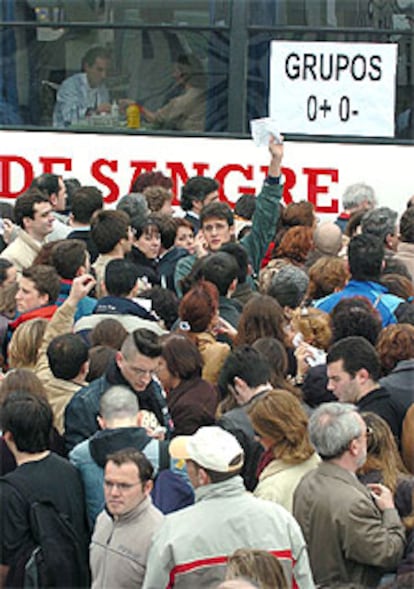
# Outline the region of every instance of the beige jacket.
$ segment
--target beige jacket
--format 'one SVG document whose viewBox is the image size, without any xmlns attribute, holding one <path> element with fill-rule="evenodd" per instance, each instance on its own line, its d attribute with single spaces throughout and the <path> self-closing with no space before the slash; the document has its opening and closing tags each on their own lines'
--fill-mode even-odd
<svg viewBox="0 0 414 589">
<path fill-rule="evenodd" d="M 1 257 L 7 259 L 12 262 L 19 272 L 31 266 L 35 258 L 39 252 L 42 246 L 42 244 L 31 237 L 25 230 L 21 229 L 16 237 L 1 253 Z"/>
<path fill-rule="evenodd" d="M 56 336 L 71 332 L 76 308 L 66 300 L 63 305 L 59 307 L 50 321 L 49 321 L 44 334 L 37 361 L 34 370 L 36 374 L 43 383 L 47 397 L 52 408 L 54 416 L 54 424 L 60 434 L 64 434 L 64 414 L 65 408 L 73 396 L 81 387 L 81 385 L 55 377 L 50 370 L 47 355 L 47 349 L 50 343 Z"/>
<path fill-rule="evenodd" d="M 304 475 L 318 466 L 321 460 L 315 452 L 309 459 L 299 464 L 289 464 L 281 460 L 274 460 L 266 466 L 260 475 L 258 484 L 254 491 L 254 496 L 267 500 L 275 502 L 281 505 L 291 513 L 293 509 L 293 494 L 298 484 Z"/>
<path fill-rule="evenodd" d="M 97 519 L 90 547 L 90 563 L 92 575 L 92 589 L 132 588 L 137 589 L 142 587 L 148 556 L 149 549 L 153 535 L 160 527 L 164 518 L 163 514 L 153 505 L 150 497 L 147 497 L 131 511 L 114 519 L 104 509 Z"/>
</svg>

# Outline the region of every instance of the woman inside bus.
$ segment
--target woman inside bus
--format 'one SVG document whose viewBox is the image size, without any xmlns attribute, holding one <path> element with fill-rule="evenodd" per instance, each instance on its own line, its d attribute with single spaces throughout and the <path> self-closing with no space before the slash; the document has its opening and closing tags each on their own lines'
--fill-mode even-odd
<svg viewBox="0 0 414 589">
<path fill-rule="evenodd" d="M 141 107 L 141 113 L 144 118 L 156 128 L 184 131 L 188 130 L 195 131 L 203 131 L 205 127 L 206 105 L 206 79 L 202 63 L 198 58 L 193 55 L 188 55 L 182 54 L 178 58 L 173 71 L 173 76 L 180 91 L 180 93 L 169 101 L 162 107 L 156 111 L 152 111 L 142 106 Z"/>
</svg>

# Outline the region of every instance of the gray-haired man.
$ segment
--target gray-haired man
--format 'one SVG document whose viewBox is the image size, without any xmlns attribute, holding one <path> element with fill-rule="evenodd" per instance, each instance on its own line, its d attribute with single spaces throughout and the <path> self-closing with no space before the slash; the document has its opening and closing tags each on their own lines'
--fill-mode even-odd
<svg viewBox="0 0 414 589">
<path fill-rule="evenodd" d="M 311 566 L 316 584 L 331 588 L 359 588 L 376 587 L 384 572 L 395 569 L 401 558 L 404 548 L 404 530 L 394 506 L 391 491 L 383 485 L 373 484 L 366 487 L 357 480 L 355 472 L 366 461 L 367 443 L 367 426 L 353 404 L 327 403 L 322 405 L 312 414 L 309 424 L 310 438 L 323 461 L 315 470 L 306 475 L 295 490 L 293 514 L 301 526 L 308 545 Z"/>
</svg>

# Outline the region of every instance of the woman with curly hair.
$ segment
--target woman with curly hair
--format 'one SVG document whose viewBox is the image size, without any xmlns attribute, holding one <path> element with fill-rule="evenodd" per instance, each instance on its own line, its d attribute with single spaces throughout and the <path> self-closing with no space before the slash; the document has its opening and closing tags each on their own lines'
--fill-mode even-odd
<svg viewBox="0 0 414 589">
<path fill-rule="evenodd" d="M 309 282 L 307 294 L 307 299 L 311 301 L 316 300 L 343 289 L 349 279 L 349 272 L 343 259 L 332 256 L 323 256 L 313 263 L 309 270 Z"/>
<path fill-rule="evenodd" d="M 260 442 L 265 449 L 258 467 L 259 482 L 254 491 L 255 496 L 278 503 L 291 512 L 293 505 L 293 494 L 303 475 L 316 467 L 320 460 L 310 441 L 308 431 L 308 418 L 298 399 L 288 391 L 281 389 L 275 389 L 263 394 L 249 407 L 248 412 L 251 422 Z"/>
<path fill-rule="evenodd" d="M 379 381 L 381 385 L 390 390 L 404 408 L 406 412 L 402 426 L 401 451 L 405 464 L 410 471 L 414 473 L 414 372 L 414 325 L 402 323 L 388 326 L 381 331 L 376 346 L 384 376 Z"/>
<path fill-rule="evenodd" d="M 383 328 L 379 335 L 376 345 L 376 349 L 379 355 L 381 365 L 384 376 L 380 381 L 381 385 L 393 392 L 407 408 L 414 402 L 414 326 L 407 324 L 395 324 Z"/>
<path fill-rule="evenodd" d="M 310 227 L 296 226 L 298 227 L 291 227 L 284 235 L 279 245 L 275 250 L 271 260 L 282 260 L 295 265 L 303 266 L 305 262 L 309 252 L 313 247 L 313 229 Z M 272 265 L 272 261 L 268 263 Z"/>
</svg>

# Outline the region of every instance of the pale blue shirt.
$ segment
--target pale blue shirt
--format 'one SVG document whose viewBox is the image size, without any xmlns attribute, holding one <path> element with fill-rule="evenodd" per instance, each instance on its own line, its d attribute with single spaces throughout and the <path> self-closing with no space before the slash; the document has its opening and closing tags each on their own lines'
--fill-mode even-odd
<svg viewBox="0 0 414 589">
<path fill-rule="evenodd" d="M 100 104 L 109 103 L 109 91 L 103 83 L 95 89 L 89 86 L 86 73 L 79 73 L 70 77 L 63 82 L 58 90 L 56 102 L 53 115 L 53 127 L 66 127 L 84 117 L 88 109 L 95 110 Z"/>
</svg>

